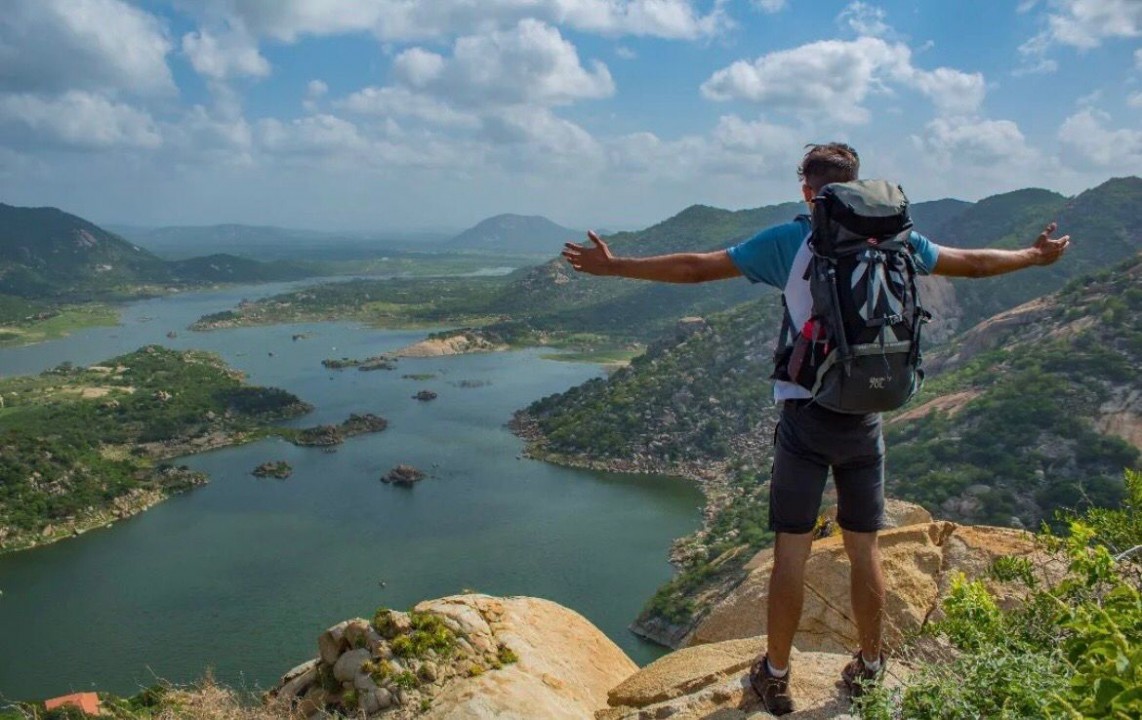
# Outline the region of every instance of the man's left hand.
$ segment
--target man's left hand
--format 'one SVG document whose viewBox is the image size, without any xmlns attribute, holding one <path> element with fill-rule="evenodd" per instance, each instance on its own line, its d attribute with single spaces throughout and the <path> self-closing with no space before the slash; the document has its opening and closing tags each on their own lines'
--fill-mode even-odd
<svg viewBox="0 0 1142 720">
<path fill-rule="evenodd" d="M 1064 254 L 1070 243 L 1069 235 L 1057 239 L 1051 237 L 1058 227 L 1053 221 L 1040 233 L 1031 249 L 1033 261 L 1035 265 L 1049 265 L 1054 263 Z"/>
</svg>

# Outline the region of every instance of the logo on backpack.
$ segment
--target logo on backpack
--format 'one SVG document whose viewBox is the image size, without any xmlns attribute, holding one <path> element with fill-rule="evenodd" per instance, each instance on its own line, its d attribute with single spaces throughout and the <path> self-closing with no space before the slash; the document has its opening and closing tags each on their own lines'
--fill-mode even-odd
<svg viewBox="0 0 1142 720">
<path fill-rule="evenodd" d="M 909 240 L 912 226 L 907 199 L 899 186 L 876 180 L 829 184 L 814 200 L 809 245 L 813 254 L 806 273 L 812 299 L 811 318 L 796 334 L 787 309 L 777 349 L 775 378 L 794 382 L 810 390 L 818 404 L 838 412 L 860 414 L 891 410 L 902 406 L 917 392 L 923 381 L 920 348 L 921 325 L 931 317 L 920 305 L 916 283 L 916 269 Z"/>
</svg>

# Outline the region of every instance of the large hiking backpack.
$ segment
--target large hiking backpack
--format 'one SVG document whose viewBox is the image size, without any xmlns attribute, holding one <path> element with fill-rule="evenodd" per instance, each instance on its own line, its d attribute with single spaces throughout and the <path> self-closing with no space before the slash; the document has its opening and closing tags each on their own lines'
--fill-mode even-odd
<svg viewBox="0 0 1142 720">
<path fill-rule="evenodd" d="M 931 317 L 920 306 L 915 278 L 916 272 L 909 240 L 912 226 L 903 189 L 885 181 L 872 180 L 827 184 L 814 200 L 808 244 L 812 254 L 806 274 L 812 298 L 811 319 L 800 328 L 795 328 L 787 308 L 779 340 L 774 377 L 799 384 L 811 391 L 815 402 L 829 409 L 853 415 L 893 410 L 906 403 L 922 386 L 920 343 L 921 325 Z"/>
</svg>

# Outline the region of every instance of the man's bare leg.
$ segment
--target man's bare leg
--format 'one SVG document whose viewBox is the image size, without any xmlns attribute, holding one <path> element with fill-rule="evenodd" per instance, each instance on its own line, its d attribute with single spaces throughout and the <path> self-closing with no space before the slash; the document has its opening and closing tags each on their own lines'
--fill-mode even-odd
<svg viewBox="0 0 1142 720">
<path fill-rule="evenodd" d="M 851 565 L 851 602 L 858 630 L 861 652 L 866 661 L 874 663 L 879 660 L 882 648 L 882 632 L 885 597 L 885 586 L 876 532 L 863 533 L 843 531 L 844 546 Z"/>
<path fill-rule="evenodd" d="M 767 655 L 771 667 L 779 671 L 788 668 L 793 639 L 801 616 L 804 592 L 804 569 L 811 550 L 813 536 L 812 532 L 803 534 L 777 533 L 774 554 L 774 562 L 770 578 L 767 620 Z"/>
</svg>

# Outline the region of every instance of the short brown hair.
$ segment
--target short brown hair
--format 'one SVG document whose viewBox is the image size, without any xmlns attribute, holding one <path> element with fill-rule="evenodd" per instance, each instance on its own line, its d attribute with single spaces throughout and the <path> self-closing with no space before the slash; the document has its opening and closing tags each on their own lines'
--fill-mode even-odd
<svg viewBox="0 0 1142 720">
<path fill-rule="evenodd" d="M 798 169 L 798 177 L 815 192 L 819 192 L 825 185 L 836 182 L 849 182 L 859 178 L 859 157 L 855 149 L 844 143 L 831 142 L 833 143 L 807 145 L 807 150 Z"/>
</svg>

